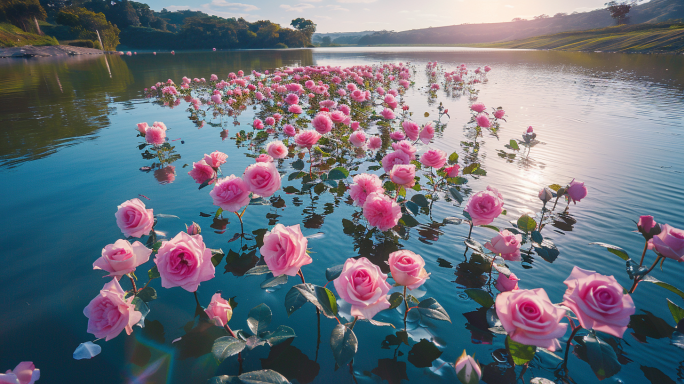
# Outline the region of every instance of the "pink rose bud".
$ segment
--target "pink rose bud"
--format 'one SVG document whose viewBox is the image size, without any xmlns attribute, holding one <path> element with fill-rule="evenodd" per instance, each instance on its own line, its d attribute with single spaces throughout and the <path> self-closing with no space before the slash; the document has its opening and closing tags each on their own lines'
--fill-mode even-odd
<svg viewBox="0 0 684 384">
<path fill-rule="evenodd" d="M 406 287 L 411 290 L 418 288 L 428 279 L 430 274 L 426 272 L 424 259 L 419 255 L 407 250 L 402 250 L 390 253 L 388 262 L 392 276 L 396 283 Z"/>
<path fill-rule="evenodd" d="M 34 384 L 40 377 L 40 370 L 35 368 L 33 362 L 24 361 L 26 362 L 21 362 L 16 366 L 14 370 L 9 370 L 4 374 L 0 374 L 0 383 L 5 384 Z"/>
<path fill-rule="evenodd" d="M 111 273 L 106 277 L 113 277 L 118 280 L 122 276 L 132 272 L 140 265 L 148 261 L 152 250 L 148 249 L 141 242 L 136 241 L 132 244 L 125 240 L 121 239 L 112 244 L 105 246 L 102 250 L 102 256 L 93 263 L 93 269 L 100 269 Z"/>
<path fill-rule="evenodd" d="M 482 376 L 482 372 L 479 365 L 472 356 L 467 355 L 465 349 L 462 354 L 455 363 L 454 367 L 458 378 L 462 384 L 478 384 Z"/>
<path fill-rule="evenodd" d="M 382 231 L 386 231 L 397 225 L 402 215 L 400 206 L 392 199 L 381 192 L 375 192 L 368 195 L 363 206 L 363 215 L 371 226 L 376 227 Z"/>
<path fill-rule="evenodd" d="M 526 133 L 533 133 L 533 131 L 534 131 L 532 126 L 529 126 L 527 129 Z"/>
<path fill-rule="evenodd" d="M 154 261 L 157 266 L 161 279 L 161 284 L 163 288 L 181 287 L 190 292 L 195 292 L 200 284 L 202 282 L 210 280 L 215 277 L 215 268 L 211 261 L 212 255 L 211 250 L 206 248 L 201 235 L 197 235 L 191 236 L 184 232 L 181 232 L 169 241 L 162 241 L 162 244 L 158 251 Z"/>
<path fill-rule="evenodd" d="M 485 247 L 496 254 L 509 261 L 517 261 L 521 260 L 521 255 L 520 248 L 522 240 L 522 234 L 515 234 L 505 229 L 485 244 Z"/>
<path fill-rule="evenodd" d="M 502 273 L 499 273 L 495 286 L 500 292 L 506 292 L 515 290 L 519 289 L 518 284 L 519 280 L 515 274 L 511 273 L 508 277 Z"/>
<path fill-rule="evenodd" d="M 584 270 L 575 266 L 570 275 L 564 282 L 568 288 L 563 296 L 564 300 L 562 304 L 570 308 L 577 317 L 582 327 L 588 330 L 592 329 L 621 338 L 626 330 L 630 321 L 630 316 L 635 313 L 635 305 L 630 295 L 623 293 L 623 289 L 613 276 L 605 276 L 592 271 Z"/>
<path fill-rule="evenodd" d="M 650 240 L 649 241 L 648 248 L 656 251 L 660 255 L 680 262 L 684 261 L 684 230 L 671 227 L 667 224 L 663 224 L 661 227 L 661 232 Z"/>
<path fill-rule="evenodd" d="M 498 295 L 495 302 L 496 312 L 503 327 L 513 341 L 527 345 L 541 347 L 553 352 L 561 346 L 558 338 L 564 336 L 567 330 L 568 324 L 560 324 L 567 310 L 553 305 L 543 288 L 531 290 L 516 290 L 508 292 L 503 292 Z"/>
<path fill-rule="evenodd" d="M 117 225 L 124 235 L 128 237 L 140 237 L 144 235 L 148 235 L 152 229 L 154 224 L 153 209 L 146 209 L 145 204 L 140 200 L 136 198 L 127 201 L 118 206 L 118 209 L 115 215 Z"/>
<path fill-rule="evenodd" d="M 487 190 L 476 193 L 470 197 L 464 209 L 471 217 L 474 226 L 491 224 L 495 218 L 499 216 L 503 210 L 504 203 L 502 195 L 493 187 L 488 186 Z"/>
<path fill-rule="evenodd" d="M 144 136 L 145 136 L 146 131 L 149 126 L 148 125 L 146 122 L 142 122 L 137 124 L 137 128 L 141 135 Z"/>
<path fill-rule="evenodd" d="M 211 302 L 205 310 L 205 312 L 208 316 L 211 322 L 220 327 L 224 327 L 229 322 L 232 317 L 233 310 L 228 301 L 222 298 L 220 293 L 215 293 L 212 297 Z"/>
<path fill-rule="evenodd" d="M 646 240 L 650 240 L 652 237 L 661 233 L 661 228 L 659 224 L 655 221 L 653 216 L 648 215 L 640 216 L 639 221 L 637 225 L 639 232 L 643 235 Z"/>
<path fill-rule="evenodd" d="M 365 257 L 357 259 L 350 258 L 346 260 L 342 271 L 339 277 L 333 281 L 335 289 L 340 297 L 345 301 L 351 305 L 351 315 L 364 319 L 371 319 L 379 312 L 390 307 L 387 295 L 391 287 L 387 282 L 387 275 L 383 273 L 379 267 L 373 264 Z"/>
<path fill-rule="evenodd" d="M 141 312 L 135 311 L 135 307 L 132 303 L 134 295 L 125 300 L 125 293 L 116 279 L 112 279 L 109 283 L 106 283 L 98 296 L 91 300 L 84 310 L 84 315 L 89 319 L 88 322 L 87 332 L 92 334 L 97 338 L 104 338 L 108 341 L 115 337 L 125 329 L 126 333 L 130 335 L 133 331 L 132 326 L 138 323 L 142 316 Z"/>
<path fill-rule="evenodd" d="M 567 194 L 570 200 L 574 203 L 579 202 L 583 198 L 587 197 L 587 188 L 585 187 L 583 182 L 578 182 L 573 179 L 567 188 L 565 193 Z"/>
<path fill-rule="evenodd" d="M 549 201 L 553 199 L 553 190 L 547 187 L 546 187 L 542 189 L 541 189 L 538 195 L 539 199 L 543 202 L 546 203 Z"/>
<path fill-rule="evenodd" d="M 190 235 L 197 235 L 201 233 L 201 228 L 197 223 L 193 222 L 189 227 L 186 225 L 186 232 Z"/>
<path fill-rule="evenodd" d="M 302 266 L 312 263 L 312 258 L 306 253 L 308 241 L 303 235 L 299 224 L 287 227 L 281 224 L 277 224 L 273 229 L 264 235 L 263 242 L 260 252 L 270 271 L 276 276 L 284 275 L 295 276 Z"/>
</svg>

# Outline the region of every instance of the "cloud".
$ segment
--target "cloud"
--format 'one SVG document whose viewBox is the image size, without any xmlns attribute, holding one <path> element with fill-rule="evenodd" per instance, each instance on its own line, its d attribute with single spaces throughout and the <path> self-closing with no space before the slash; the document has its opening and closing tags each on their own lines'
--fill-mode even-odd
<svg viewBox="0 0 684 384">
<path fill-rule="evenodd" d="M 242 11 L 246 12 L 258 10 L 260 9 L 257 6 L 249 4 L 228 2 L 225 0 L 214 0 L 209 4 L 213 6 L 223 7 L 242 10 Z"/>
<path fill-rule="evenodd" d="M 378 0 L 337 0 L 338 2 L 343 3 L 372 3 Z"/>
<path fill-rule="evenodd" d="M 334 11 L 344 11 L 348 12 L 350 10 L 342 7 L 338 5 L 327 5 L 328 8 L 332 8 L 329 10 Z"/>
<path fill-rule="evenodd" d="M 301 0 L 301 2 L 308 3 L 317 3 L 323 1 L 321 0 Z"/>
<path fill-rule="evenodd" d="M 288 12 L 300 12 L 306 9 L 313 8 L 315 8 L 315 6 L 311 4 L 305 3 L 298 3 L 300 4 L 293 5 L 281 4 L 280 7 L 281 8 Z"/>
<path fill-rule="evenodd" d="M 512 5 L 505 5 L 506 8 L 514 8 L 514 6 Z"/>
</svg>

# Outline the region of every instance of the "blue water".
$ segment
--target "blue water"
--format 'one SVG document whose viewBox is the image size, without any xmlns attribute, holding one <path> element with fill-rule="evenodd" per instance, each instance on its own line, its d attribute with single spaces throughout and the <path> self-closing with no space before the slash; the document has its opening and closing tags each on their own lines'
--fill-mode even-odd
<svg viewBox="0 0 684 384">
<path fill-rule="evenodd" d="M 631 220 L 651 213 L 660 222 L 684 229 L 684 154 L 684 58 L 671 56 L 432 48 L 314 49 L 310 50 L 203 52 L 149 55 L 0 61 L 0 181 L 3 199 L 0 215 L 3 219 L 0 330 L 0 370 L 12 369 L 19 361 L 32 360 L 41 371 L 41 382 L 124 383 L 160 358 L 162 363 L 149 382 L 200 383 L 217 374 L 237 374 L 237 362 L 233 357 L 219 366 L 205 348 L 179 348 L 170 342 L 186 334 L 185 326 L 194 320 L 195 298 L 181 288 L 165 289 L 153 282 L 159 298 L 151 303 L 150 326 L 101 344 L 104 352 L 92 360 L 74 361 L 71 355 L 79 343 L 91 340 L 82 310 L 106 281 L 91 267 L 103 247 L 122 237 L 113 217 L 117 204 L 142 194 L 153 211 L 180 217 L 159 219 L 158 229 L 171 237 L 194 221 L 201 225 L 207 246 L 225 251 L 254 248 L 254 241 L 230 241 L 240 224 L 227 214 L 227 228 L 200 213 L 214 213 L 208 188 L 199 190 L 184 166 L 217 149 L 230 155 L 223 173 L 241 173 L 253 160 L 230 139 L 222 140 L 217 126 L 195 127 L 184 108 L 165 109 L 143 98 L 142 89 L 167 78 L 225 76 L 230 72 L 271 69 L 282 66 L 372 64 L 382 62 L 409 62 L 417 67 L 417 84 L 425 84 L 425 62 L 437 61 L 451 71 L 460 64 L 493 66 L 487 83 L 479 85 L 478 100 L 490 107 L 502 106 L 508 113 L 497 138 L 484 133 L 478 157 L 488 176 L 470 180 L 468 186 L 476 192 L 491 184 L 503 194 L 508 213 L 493 223 L 503 228 L 523 214 L 539 212 L 538 190 L 545 185 L 581 180 L 589 187 L 588 196 L 568 211 L 577 222 L 571 231 L 550 227 L 544 231 L 561 252 L 551 264 L 537 255 L 522 263 L 508 263 L 524 289 L 544 287 L 553 302 L 561 302 L 565 279 L 574 265 L 612 275 L 625 287 L 630 287 L 623 260 L 588 242 L 599 241 L 620 245 L 637 259 L 644 243 Z M 464 260 L 466 225 L 441 225 L 446 216 L 460 216 L 463 209 L 442 199 L 433 206 L 432 215 L 418 215 L 420 226 L 409 229 L 399 246 L 422 254 L 431 277 L 424 286 L 425 297 L 435 297 L 448 312 L 453 322 L 410 322 L 413 344 L 423 338 L 433 341 L 443 353 L 429 368 L 418 368 L 408 360 L 410 347 L 383 349 L 380 344 L 394 330 L 359 322 L 354 330 L 361 341 L 353 368 L 358 382 L 400 381 L 425 382 L 457 381 L 449 367 L 465 348 L 486 367 L 483 383 L 512 383 L 522 368 L 508 369 L 495 361 L 506 337 L 476 330 L 478 305 L 463 293 L 464 288 L 479 287 L 487 281 L 468 273 Z M 273 368 L 300 382 L 353 382 L 347 366 L 335 371 L 328 339 L 336 321 L 321 320 L 321 341 L 317 354 L 316 315 L 308 304 L 288 318 L 282 301 L 294 278 L 282 288 L 266 292 L 258 287 L 264 277 L 237 277 L 225 271 L 225 261 L 217 269 L 216 278 L 199 286 L 198 297 L 205 307 L 216 289 L 239 302 L 230 324 L 233 329 L 246 329 L 247 312 L 263 301 L 273 310 L 273 325 L 289 325 L 298 335 L 291 344 L 270 350 L 266 345 L 245 353 L 245 371 Z M 245 217 L 246 233 L 278 224 L 302 224 L 304 235 L 316 235 L 309 242 L 314 262 L 303 269 L 308 282 L 325 285 L 325 269 L 361 254 L 379 262 L 398 246 L 393 241 L 356 242 L 343 232 L 342 221 L 356 211 L 343 199 L 313 191 L 301 196 L 277 193 L 285 201 L 285 207 L 250 206 Z M 619 344 L 621 371 L 604 383 L 662 383 L 654 368 L 674 382 L 684 382 L 684 351 L 671 344 L 671 338 L 635 337 L 629 328 Z M 448 126 L 433 147 L 465 156 L 463 141 L 467 141 L 468 97 L 451 98 L 440 92 L 435 104 L 419 89 L 411 89 L 406 97 L 419 124 L 434 118 L 440 101 L 451 111 Z M 181 159 L 174 163 L 177 175 L 172 184 L 160 184 L 152 174 L 139 170 L 153 162 L 142 158 L 135 123 L 163 121 Z M 682 298 L 656 285 L 641 283 L 633 297 L 639 314 L 644 309 L 674 326 L 665 298 L 684 306 Z M 528 158 L 509 161 L 499 156 L 510 139 L 516 139 L 531 124 L 542 143 L 533 148 Z M 540 351 L 525 373 L 525 383 L 535 376 L 552 379 L 561 359 Z M 588 364 L 571 352 L 569 363 L 570 377 L 577 383 L 598 383 Z M 682 265 L 669 261 L 652 275 L 683 290 Z M 483 244 L 495 233 L 488 228 L 475 228 L 472 236 Z M 239 117 L 241 128 L 225 122 L 231 135 L 251 122 L 250 112 Z M 399 312 L 379 314 L 378 320 L 401 324 Z M 151 261 L 138 270 L 141 285 Z M 286 161 L 282 168 L 288 174 L 294 171 Z"/>
</svg>

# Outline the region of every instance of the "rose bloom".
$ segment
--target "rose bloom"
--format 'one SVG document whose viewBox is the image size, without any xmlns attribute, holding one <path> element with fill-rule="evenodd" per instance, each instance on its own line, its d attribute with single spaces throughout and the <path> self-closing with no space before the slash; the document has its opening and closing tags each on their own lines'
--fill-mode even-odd
<svg viewBox="0 0 684 384">
<path fill-rule="evenodd" d="M 331 113 L 330 114 L 330 119 L 335 123 L 341 123 L 346 120 L 347 116 L 341 111 L 335 111 Z"/>
<path fill-rule="evenodd" d="M 508 277 L 502 273 L 499 273 L 496 281 L 495 288 L 502 292 L 506 292 L 515 290 L 519 290 L 518 283 L 519 280 L 515 274 L 511 273 Z"/>
<path fill-rule="evenodd" d="M 281 178 L 275 166 L 272 162 L 263 162 L 253 164 L 247 167 L 243 175 L 243 180 L 251 192 L 264 197 L 269 197 L 275 193 L 281 186 Z"/>
<path fill-rule="evenodd" d="M 356 260 L 351 258 L 347 259 L 339 277 L 333 281 L 335 288 L 339 296 L 345 301 L 351 305 L 351 315 L 364 319 L 371 319 L 379 312 L 390 307 L 387 294 L 391 287 L 386 281 L 387 275 L 383 273 L 378 266 L 373 264 L 366 257 L 362 257 Z"/>
<path fill-rule="evenodd" d="M 446 158 L 446 153 L 440 150 L 436 149 L 431 149 L 424 153 L 420 158 L 421 163 L 428 167 L 432 167 L 438 169 L 442 167 L 446 164 L 447 159 Z"/>
<path fill-rule="evenodd" d="M 21 362 L 16 366 L 14 370 L 9 370 L 4 374 L 0 374 L 0 383 L 5 384 L 34 384 L 40 377 L 40 370 L 35 368 L 34 362 L 24 361 L 26 362 Z"/>
<path fill-rule="evenodd" d="M 494 112 L 494 117 L 498 119 L 502 119 L 505 115 L 505 111 L 503 109 L 499 109 Z"/>
<path fill-rule="evenodd" d="M 486 190 L 477 193 L 471 196 L 464 209 L 471 216 L 473 225 L 485 225 L 489 224 L 500 215 L 503 210 L 504 203 L 502 195 L 493 187 L 488 186 Z"/>
<path fill-rule="evenodd" d="M 445 168 L 445 171 L 447 175 L 447 177 L 451 178 L 459 176 L 458 175 L 458 173 L 460 169 L 460 167 L 458 164 L 454 164 L 454 165 Z"/>
<path fill-rule="evenodd" d="M 680 262 L 684 261 L 684 230 L 674 228 L 667 224 L 663 224 L 661 227 L 661 232 L 648 241 L 648 248 L 653 249 L 663 256 Z"/>
<path fill-rule="evenodd" d="M 323 112 L 319 112 L 313 119 L 311 123 L 317 132 L 321 134 L 325 134 L 331 131 L 333 126 L 333 122 L 330 118 L 327 113 Z"/>
<path fill-rule="evenodd" d="M 488 116 L 484 114 L 479 114 L 476 118 L 477 125 L 480 127 L 484 128 L 488 128 L 491 126 L 491 122 Z"/>
<path fill-rule="evenodd" d="M 294 105 L 299 103 L 299 99 L 298 95 L 293 93 L 289 93 L 285 98 L 284 100 L 287 104 Z"/>
<path fill-rule="evenodd" d="M 117 207 L 118 209 L 115 214 L 117 225 L 122 232 L 127 237 L 140 237 L 149 234 L 154 224 L 153 209 L 146 209 L 145 205 L 141 200 L 134 198 L 123 203 Z"/>
<path fill-rule="evenodd" d="M 250 193 L 249 188 L 242 179 L 233 175 L 219 179 L 210 193 L 213 200 L 213 204 L 222 208 L 223 210 L 231 212 L 237 212 L 250 203 Z"/>
<path fill-rule="evenodd" d="M 583 182 L 578 182 L 573 179 L 567 188 L 566 193 L 569 199 L 576 204 L 576 202 L 580 202 L 581 199 L 587 197 L 587 188 L 585 187 Z"/>
<path fill-rule="evenodd" d="M 349 116 L 351 112 L 351 108 L 347 105 L 345 104 L 341 104 L 338 106 L 338 110 L 342 112 L 346 115 Z"/>
<path fill-rule="evenodd" d="M 271 126 L 275 125 L 276 121 L 277 120 L 273 117 L 270 116 L 265 119 L 265 124 Z"/>
<path fill-rule="evenodd" d="M 406 135 L 410 140 L 414 141 L 418 140 L 420 133 L 420 127 L 415 123 L 407 120 L 407 121 L 402 122 L 402 126 Z"/>
<path fill-rule="evenodd" d="M 161 184 L 168 184 L 172 183 L 175 179 L 176 175 L 175 166 L 170 165 L 163 168 L 158 169 L 154 171 L 154 176 L 157 181 Z"/>
<path fill-rule="evenodd" d="M 356 131 L 349 135 L 349 142 L 356 147 L 360 148 L 364 146 L 366 141 L 366 137 L 365 132 L 361 131 Z"/>
<path fill-rule="evenodd" d="M 371 136 L 368 140 L 368 148 L 372 150 L 374 150 L 378 149 L 382 147 L 382 139 L 378 136 Z"/>
<path fill-rule="evenodd" d="M 264 123 L 259 119 L 255 119 L 253 122 L 253 128 L 259 130 L 261 130 L 265 128 Z"/>
<path fill-rule="evenodd" d="M 432 127 L 431 123 L 427 123 L 423 128 L 420 133 L 419 137 L 421 141 L 425 144 L 429 144 L 431 140 L 434 136 L 435 131 L 433 125 Z"/>
<path fill-rule="evenodd" d="M 93 269 L 99 269 L 104 270 L 110 273 L 107 277 L 114 277 L 118 280 L 122 276 L 134 271 L 136 267 L 148 261 L 152 250 L 148 249 L 141 242 L 136 241 L 132 244 L 126 240 L 121 239 L 112 244 L 105 246 L 102 250 L 102 256 L 93 263 Z"/>
<path fill-rule="evenodd" d="M 278 140 L 271 142 L 266 146 L 266 150 L 271 157 L 278 159 L 282 159 L 287 157 L 288 153 L 288 149 L 281 141 Z"/>
<path fill-rule="evenodd" d="M 410 160 L 415 160 L 415 154 L 417 150 L 417 148 L 408 141 L 404 140 L 393 143 L 392 142 L 392 147 L 395 151 L 400 150 L 404 152 L 408 155 L 409 155 Z"/>
<path fill-rule="evenodd" d="M 623 293 L 623 289 L 613 276 L 607 276 L 579 268 L 575 266 L 570 275 L 564 282 L 568 288 L 563 296 L 564 300 L 562 304 L 570 308 L 577 317 L 582 327 L 586 329 L 592 329 L 621 338 L 629 325 L 631 315 L 635 314 L 635 305 L 630 295 Z"/>
<path fill-rule="evenodd" d="M 295 127 L 289 124 L 288 124 L 283 127 L 283 132 L 288 136 L 292 137 L 296 135 L 297 133 Z"/>
<path fill-rule="evenodd" d="M 381 181 L 378 176 L 371 174 L 360 174 L 353 177 L 353 183 L 350 187 L 350 196 L 354 201 L 357 206 L 363 207 L 364 204 L 368 195 L 375 192 L 384 192 Z"/>
<path fill-rule="evenodd" d="M 137 123 L 137 129 L 142 136 L 145 136 L 146 132 L 146 129 L 149 127 L 147 123 L 145 122 L 141 122 L 143 123 Z"/>
<path fill-rule="evenodd" d="M 392 169 L 389 174 L 389 176 L 392 182 L 399 186 L 402 186 L 406 188 L 412 188 L 415 184 L 415 164 L 409 164 L 407 165 L 394 165 Z"/>
<path fill-rule="evenodd" d="M 497 296 L 495 305 L 497 314 L 504 328 L 512 340 L 522 344 L 541 347 L 545 348 L 552 352 L 561 347 L 557 338 L 562 337 L 566 332 L 568 324 L 559 324 L 565 314 L 565 309 L 554 306 L 543 288 L 531 290 L 517 290 L 501 293 Z"/>
<path fill-rule="evenodd" d="M 160 274 L 162 287 L 166 288 L 170 288 L 179 286 L 190 292 L 195 292 L 201 282 L 207 281 L 215 277 L 215 269 L 211 261 L 212 253 L 205 245 L 201 235 L 197 235 L 191 236 L 184 232 L 180 232 L 171 241 L 163 241 L 154 260 Z"/>
<path fill-rule="evenodd" d="M 215 293 L 212 297 L 211 302 L 205 310 L 205 312 L 208 316 L 211 322 L 217 326 L 224 327 L 229 322 L 232 317 L 233 310 L 228 301 L 222 298 L 220 293 Z"/>
<path fill-rule="evenodd" d="M 208 180 L 208 184 L 213 184 L 215 180 L 216 176 L 216 171 L 204 160 L 202 160 L 193 164 L 193 169 L 187 173 L 196 181 L 194 182 L 201 184 Z"/>
<path fill-rule="evenodd" d="M 486 105 L 485 107 L 484 103 L 478 102 L 471 105 L 470 109 L 478 113 L 480 113 L 486 110 Z"/>
<path fill-rule="evenodd" d="M 112 279 L 111 281 L 105 284 L 98 296 L 91 300 L 84 310 L 84 315 L 89 319 L 88 322 L 87 332 L 92 334 L 97 338 L 104 338 L 108 341 L 117 336 L 124 330 L 130 335 L 133 331 L 132 326 L 138 323 L 142 316 L 141 312 L 135 311 L 135 306 L 131 303 L 135 296 L 132 296 L 127 299 L 124 298 L 125 293 L 116 279 Z"/>
<path fill-rule="evenodd" d="M 281 224 L 277 224 L 273 229 L 264 235 L 263 242 L 260 252 L 270 271 L 276 276 L 284 275 L 295 276 L 302 266 L 312 263 L 312 258 L 306 253 L 308 241 L 302 234 L 299 224 L 287 227 Z"/>
<path fill-rule="evenodd" d="M 390 253 L 388 262 L 392 276 L 396 283 L 406 287 L 411 290 L 418 288 L 429 278 L 429 273 L 427 273 L 424 267 L 425 263 L 421 256 L 411 251 L 405 250 L 402 250 Z"/>
<path fill-rule="evenodd" d="M 295 114 L 301 114 L 303 111 L 302 107 L 298 105 L 292 105 L 288 107 L 288 112 Z"/>
<path fill-rule="evenodd" d="M 384 119 L 389 120 L 391 120 L 395 118 L 396 117 L 394 113 L 391 109 L 385 108 L 381 113 L 381 115 Z"/>
<path fill-rule="evenodd" d="M 410 164 L 410 156 L 403 151 L 395 151 L 390 153 L 389 153 L 383 157 L 381 162 L 383 167 L 384 171 L 388 173 L 392 169 L 394 165 L 405 165 Z"/>
<path fill-rule="evenodd" d="M 392 199 L 381 192 L 375 192 L 368 195 L 363 206 L 363 212 L 364 216 L 370 225 L 376 227 L 382 231 L 386 231 L 396 226 L 402 215 L 400 206 Z"/>
<path fill-rule="evenodd" d="M 267 154 L 260 154 L 260 155 L 256 157 L 255 161 L 258 163 L 260 163 L 273 162 L 273 158 Z"/>
<path fill-rule="evenodd" d="M 390 138 L 395 141 L 397 141 L 404 140 L 406 136 L 405 135 L 403 132 L 399 131 L 395 131 L 390 133 Z"/>
<path fill-rule="evenodd" d="M 210 166 L 214 168 L 217 168 L 226 163 L 226 160 L 228 156 L 226 154 L 219 151 L 215 151 L 208 155 L 206 153 L 203 160 Z"/>
<path fill-rule="evenodd" d="M 300 147 L 310 149 L 317 143 L 321 136 L 322 135 L 313 130 L 306 130 L 301 132 L 295 136 L 295 143 Z"/>
<path fill-rule="evenodd" d="M 156 146 L 164 144 L 166 137 L 166 131 L 160 127 L 157 126 L 147 127 L 145 134 L 145 139 L 147 143 L 152 144 Z"/>
<path fill-rule="evenodd" d="M 522 240 L 522 234 L 516 234 L 504 229 L 498 234 L 485 244 L 485 248 L 499 255 L 506 260 L 511 261 L 521 261 L 521 255 L 520 248 Z"/>
</svg>

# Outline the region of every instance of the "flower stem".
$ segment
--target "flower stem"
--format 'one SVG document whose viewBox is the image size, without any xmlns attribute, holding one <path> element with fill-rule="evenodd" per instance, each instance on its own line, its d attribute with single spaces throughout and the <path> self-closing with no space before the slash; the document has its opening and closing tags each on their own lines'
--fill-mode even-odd
<svg viewBox="0 0 684 384">
<path fill-rule="evenodd" d="M 631 288 L 628 293 L 631 294 L 634 292 L 639 282 L 654 269 L 657 264 L 663 257 L 664 256 L 659 255 L 658 256 L 652 266 L 648 269 L 646 273 L 641 276 L 641 278 L 636 278 L 635 276 L 635 280 Z"/>
<path fill-rule="evenodd" d="M 353 330 L 354 327 L 358 319 L 358 316 L 355 316 L 353 321 L 349 329 L 352 330 Z"/>
<path fill-rule="evenodd" d="M 297 273 L 300 277 L 302 281 L 303 284 L 306 284 L 305 279 L 303 275 L 303 273 L 301 269 L 299 269 L 299 271 Z"/>
<path fill-rule="evenodd" d="M 241 234 L 245 235 L 244 234 L 244 227 L 242 217 L 242 215 L 237 213 L 238 212 L 234 212 L 238 218 L 240 222 L 241 226 Z M 244 211 L 243 209 L 243 213 L 244 215 Z M 246 210 L 246 207 L 245 208 Z"/>
<path fill-rule="evenodd" d="M 567 368 L 568 355 L 571 344 L 573 339 L 576 334 L 582 327 L 580 326 L 576 326 L 578 327 L 574 328 L 567 342 L 566 343 L 566 348 L 564 358 L 563 366 Z"/>
<path fill-rule="evenodd" d="M 469 240 L 471 237 L 473 227 L 473 223 L 474 222 L 470 221 L 470 227 L 468 237 Z"/>
<path fill-rule="evenodd" d="M 138 292 L 136 286 L 135 282 L 132 276 L 128 275 L 129 278 L 132 284 L 133 291 L 134 295 L 137 295 Z"/>
<path fill-rule="evenodd" d="M 644 262 L 645 254 L 648 248 L 648 241 L 646 241 L 645 244 L 642 254 L 641 259 L 639 265 L 640 266 L 642 266 L 643 262 Z"/>
<path fill-rule="evenodd" d="M 226 330 L 233 338 L 238 339 L 236 335 L 229 326 L 227 323 L 224 327 Z M 240 352 L 239 351 L 238 356 L 239 367 L 239 371 L 241 374 L 243 369 L 242 366 L 243 360 Z"/>
<path fill-rule="evenodd" d="M 403 296 L 406 309 L 404 315 L 403 319 L 404 325 L 404 331 L 408 330 L 407 329 L 407 322 L 408 308 L 409 308 L 406 295 L 406 291 L 407 289 L 405 285 L 403 288 Z"/>
</svg>

